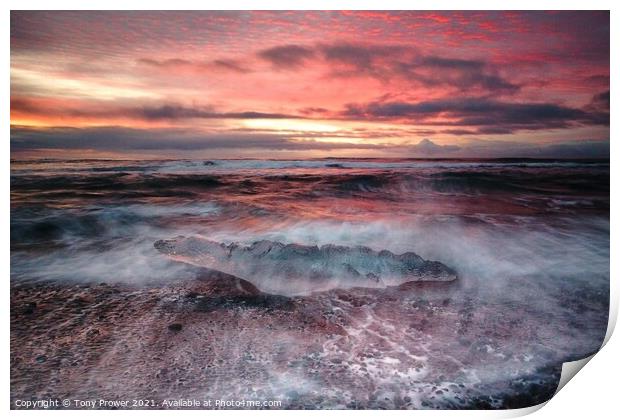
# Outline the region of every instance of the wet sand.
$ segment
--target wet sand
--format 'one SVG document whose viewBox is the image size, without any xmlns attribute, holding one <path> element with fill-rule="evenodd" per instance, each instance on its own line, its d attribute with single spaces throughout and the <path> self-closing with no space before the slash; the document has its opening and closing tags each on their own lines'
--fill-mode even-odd
<svg viewBox="0 0 620 420">
<path fill-rule="evenodd" d="M 316 293 L 309 296 L 289 297 L 265 294 L 246 281 L 218 272 L 200 269 L 195 279 L 166 285 L 137 287 L 119 284 L 91 284 L 73 285 L 50 283 L 11 288 L 11 399 L 149 399 L 159 403 L 165 399 L 279 400 L 284 408 L 513 408 L 537 404 L 552 396 L 560 371 L 554 367 L 543 373 L 548 380 L 522 378 L 495 383 L 470 383 L 461 365 L 485 363 L 484 358 L 494 358 L 484 350 L 480 331 L 474 330 L 476 311 L 456 310 L 449 296 L 458 283 L 424 284 L 409 283 L 383 289 L 357 288 Z M 446 329 L 454 329 L 454 343 L 444 344 L 443 355 L 428 346 L 434 334 L 446 335 Z M 496 327 L 493 334 L 507 333 Z"/>
</svg>

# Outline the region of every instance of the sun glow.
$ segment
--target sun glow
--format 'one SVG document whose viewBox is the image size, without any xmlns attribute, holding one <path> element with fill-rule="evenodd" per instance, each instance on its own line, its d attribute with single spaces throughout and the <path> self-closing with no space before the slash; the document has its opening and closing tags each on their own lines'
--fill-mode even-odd
<svg viewBox="0 0 620 420">
<path fill-rule="evenodd" d="M 116 86 L 111 85 L 107 80 L 103 82 L 90 80 L 82 80 L 75 78 L 69 78 L 63 77 L 49 73 L 45 73 L 33 70 L 28 70 L 16 67 L 11 67 L 11 84 L 21 86 L 26 89 L 30 89 L 40 94 L 53 94 L 57 97 L 90 98 L 95 98 L 99 100 L 132 99 L 156 99 L 160 95 L 150 90 L 137 88 L 132 86 L 128 83 L 120 84 Z"/>
</svg>

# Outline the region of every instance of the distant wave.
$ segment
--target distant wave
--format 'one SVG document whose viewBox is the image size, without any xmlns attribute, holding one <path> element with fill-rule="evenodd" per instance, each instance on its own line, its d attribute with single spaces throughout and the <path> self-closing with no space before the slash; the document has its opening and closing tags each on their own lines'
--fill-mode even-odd
<svg viewBox="0 0 620 420">
<path fill-rule="evenodd" d="M 154 196 L 192 196 L 196 191 L 224 187 L 228 193 L 244 193 L 250 187 L 275 188 L 279 184 L 292 190 L 297 186 L 312 184 L 317 190 L 327 193 L 338 191 L 379 191 L 383 189 L 398 188 L 413 192 L 417 190 L 444 192 L 519 192 L 539 194 L 582 193 L 585 188 L 590 191 L 609 192 L 609 167 L 576 167 L 572 168 L 550 167 L 543 171 L 538 168 L 523 167 L 472 169 L 440 169 L 436 168 L 423 170 L 383 170 L 364 171 L 338 168 L 336 174 L 333 169 L 305 173 L 258 173 L 240 171 L 212 173 L 192 173 L 180 174 L 160 172 L 125 172 L 103 173 L 99 172 L 50 174 L 42 173 L 14 174 L 11 178 L 11 188 L 15 191 L 39 191 L 45 194 L 65 196 L 73 193 L 80 195 L 102 192 L 120 194 L 125 197 Z"/>
<path fill-rule="evenodd" d="M 609 167 L 609 160 L 595 160 L 591 159 L 577 160 L 529 159 L 494 159 L 478 160 L 456 159 L 449 160 L 399 159 L 333 159 L 297 160 L 269 160 L 247 159 L 213 160 L 150 160 L 146 161 L 84 160 L 52 160 L 48 159 L 30 160 L 15 160 L 11 162 L 12 172 L 28 172 L 47 171 L 51 168 L 67 173 L 76 172 L 115 172 L 204 173 L 251 170 L 255 171 L 281 169 L 383 169 L 462 169 L 483 168 L 487 169 L 500 168 L 576 168 Z"/>
</svg>

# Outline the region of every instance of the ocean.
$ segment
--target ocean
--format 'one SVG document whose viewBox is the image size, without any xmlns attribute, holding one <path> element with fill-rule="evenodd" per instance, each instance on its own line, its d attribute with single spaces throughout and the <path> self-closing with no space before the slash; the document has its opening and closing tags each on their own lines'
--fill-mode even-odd
<svg viewBox="0 0 620 420">
<path fill-rule="evenodd" d="M 506 159 L 487 160 L 329 159 L 307 160 L 36 160 L 11 162 L 11 287 L 31 290 L 51 284 L 75 286 L 106 283 L 148 290 L 171 284 L 186 275 L 185 264 L 219 270 L 243 278 L 262 292 L 291 300 L 312 316 L 319 315 L 344 331 L 308 343 L 288 335 L 298 353 L 285 364 L 257 343 L 270 340 L 267 325 L 252 324 L 255 331 L 227 332 L 224 347 L 235 348 L 239 336 L 255 346 L 254 362 L 239 358 L 221 363 L 246 372 L 252 362 L 281 373 L 266 377 L 249 375 L 232 378 L 227 391 L 285 399 L 285 407 L 369 408 L 501 408 L 522 406 L 548 400 L 558 382 L 561 363 L 597 352 L 605 336 L 609 306 L 610 188 L 609 161 Z M 424 287 L 400 294 L 393 291 L 407 282 L 402 255 L 439 263 L 456 277 L 448 282 L 424 281 Z M 260 246 L 295 251 L 286 267 L 256 251 Z M 224 264 L 218 254 L 204 254 L 212 246 L 237 255 L 234 266 Z M 166 252 L 154 245 L 160 241 L 173 245 Z M 221 309 L 241 316 L 238 307 Z"/>
</svg>

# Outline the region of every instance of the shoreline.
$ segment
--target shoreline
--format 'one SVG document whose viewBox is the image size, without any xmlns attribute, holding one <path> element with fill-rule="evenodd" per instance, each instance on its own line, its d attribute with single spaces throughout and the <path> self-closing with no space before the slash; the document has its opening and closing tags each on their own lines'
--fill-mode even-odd
<svg viewBox="0 0 620 420">
<path fill-rule="evenodd" d="M 390 319 L 392 309 L 400 317 L 403 310 L 408 313 L 405 325 L 421 337 L 449 321 L 436 315 L 443 313 L 467 320 L 472 314 L 447 313 L 451 296 L 459 286 L 457 281 L 446 284 L 408 283 L 383 289 L 336 289 L 304 296 L 288 297 L 263 293 L 247 281 L 219 272 L 203 269 L 197 271 L 196 279 L 165 285 L 135 286 L 105 283 L 74 285 L 52 282 L 11 287 L 11 399 L 142 400 L 158 401 L 157 406 L 132 408 L 198 408 L 180 405 L 160 406 L 163 400 L 279 400 L 282 409 L 309 408 L 386 408 L 405 409 L 428 408 L 516 408 L 539 404 L 553 394 L 559 373 L 553 367 L 547 374 L 548 382 L 540 385 L 537 380 L 501 384 L 503 395 L 486 395 L 463 384 L 450 383 L 449 372 L 430 371 L 423 356 L 414 355 L 414 349 L 393 350 L 399 344 L 370 324 L 361 330 L 356 322 L 372 312 Z M 419 384 L 408 389 L 402 375 L 415 379 Z M 344 312 L 335 309 L 334 301 L 349 309 Z"/>
</svg>

